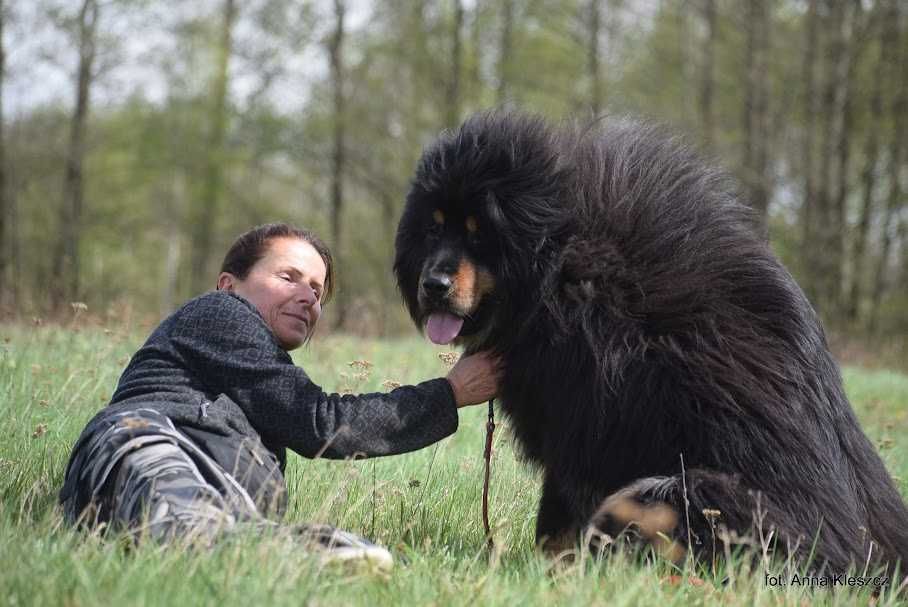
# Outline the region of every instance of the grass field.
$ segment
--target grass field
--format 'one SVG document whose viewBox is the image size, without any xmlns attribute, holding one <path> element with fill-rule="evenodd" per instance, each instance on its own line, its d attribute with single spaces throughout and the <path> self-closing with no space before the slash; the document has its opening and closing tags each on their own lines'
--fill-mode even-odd
<svg viewBox="0 0 908 607">
<path fill-rule="evenodd" d="M 125 364 L 143 337 L 91 328 L 72 330 L 46 327 L 0 326 L 0 567 L 0 605 L 243 605 L 606 605 L 738 605 L 869 604 L 869 589 L 806 590 L 795 586 L 767 587 L 762 570 L 752 573 L 742 559 L 715 574 L 688 568 L 676 570 L 664 562 L 643 564 L 619 554 L 599 562 L 588 559 L 558 569 L 534 552 L 532 542 L 539 478 L 514 457 L 507 431 L 497 432 L 490 503 L 497 549 L 490 557 L 485 550 L 480 513 L 485 406 L 462 411 L 459 431 L 452 437 L 423 451 L 399 457 L 353 462 L 311 461 L 292 456 L 286 473 L 291 496 L 287 521 L 328 521 L 391 546 L 399 562 L 391 574 L 321 567 L 290 541 L 282 538 L 238 537 L 209 551 L 169 549 L 148 543 L 132 549 L 123 542 L 74 531 L 64 526 L 55 502 L 70 448 L 88 418 L 107 401 Z M 331 338 L 318 341 L 295 358 L 328 390 L 375 391 L 388 381 L 407 383 L 445 374 L 438 350 L 417 340 L 377 341 Z M 905 495 L 908 482 L 908 377 L 894 372 L 845 369 L 846 386 L 854 406 Z M 890 589 L 881 594 L 878 604 L 896 604 Z M 349 365 L 353 361 L 368 361 L 372 366 Z"/>
</svg>

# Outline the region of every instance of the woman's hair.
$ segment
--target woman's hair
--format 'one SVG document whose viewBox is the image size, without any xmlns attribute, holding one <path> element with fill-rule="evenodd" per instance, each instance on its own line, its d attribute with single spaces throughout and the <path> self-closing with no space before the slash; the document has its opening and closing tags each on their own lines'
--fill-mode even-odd
<svg viewBox="0 0 908 607">
<path fill-rule="evenodd" d="M 251 269 L 266 253 L 271 240 L 278 238 L 293 238 L 308 242 L 318 253 L 326 266 L 326 276 L 321 303 L 325 305 L 329 301 L 333 293 L 335 283 L 333 261 L 330 251 L 323 241 L 310 231 L 292 226 L 285 223 L 270 223 L 255 227 L 240 235 L 231 246 L 224 258 L 220 271 L 229 273 L 241 280 L 245 280 Z"/>
</svg>

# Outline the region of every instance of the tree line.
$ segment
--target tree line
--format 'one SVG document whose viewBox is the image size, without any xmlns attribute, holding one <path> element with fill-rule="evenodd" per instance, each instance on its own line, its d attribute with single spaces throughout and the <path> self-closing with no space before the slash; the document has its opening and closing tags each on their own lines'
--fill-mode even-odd
<svg viewBox="0 0 908 607">
<path fill-rule="evenodd" d="M 767 237 L 829 324 L 849 331 L 908 335 L 908 212 L 905 196 L 908 41 L 905 5 L 899 0 L 473 0 L 250 0 L 207 0 L 178 8 L 162 0 L 40 0 L 29 8 L 0 0 L 0 308 L 6 316 L 66 315 L 77 301 L 97 315 L 165 314 L 184 299 L 212 288 L 220 258 L 234 235 L 257 223 L 280 219 L 308 226 L 324 237 L 338 257 L 339 292 L 328 313 L 332 326 L 373 333 L 394 333 L 406 325 L 389 268 L 397 217 L 421 146 L 477 109 L 506 105 L 542 113 L 554 120 L 628 114 L 667 123 L 736 175 L 745 198 L 762 220 Z M 50 84 L 30 77 L 38 71 L 59 76 Z"/>
</svg>

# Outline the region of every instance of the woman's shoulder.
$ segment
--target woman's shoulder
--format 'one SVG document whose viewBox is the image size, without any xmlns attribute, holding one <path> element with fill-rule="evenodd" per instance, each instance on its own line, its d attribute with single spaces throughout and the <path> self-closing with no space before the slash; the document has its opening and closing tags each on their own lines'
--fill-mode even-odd
<svg viewBox="0 0 908 607">
<path fill-rule="evenodd" d="M 237 329 L 244 326 L 267 330 L 267 326 L 255 306 L 243 298 L 227 291 L 211 291 L 188 301 L 163 322 L 161 326 L 173 330 L 214 330 Z"/>
<path fill-rule="evenodd" d="M 167 340 L 176 339 L 184 342 L 212 344 L 225 347 L 231 346 L 246 347 L 253 345 L 260 349 L 282 353 L 269 328 L 254 305 L 241 297 L 227 291 L 213 291 L 195 298 L 187 302 L 160 326 L 159 330 Z"/>
<path fill-rule="evenodd" d="M 197 315 L 204 315 L 209 318 L 211 314 L 217 314 L 216 318 L 224 315 L 249 316 L 261 317 L 254 305 L 243 298 L 231 292 L 225 291 L 211 291 L 190 300 L 174 313 L 174 316 Z"/>
</svg>

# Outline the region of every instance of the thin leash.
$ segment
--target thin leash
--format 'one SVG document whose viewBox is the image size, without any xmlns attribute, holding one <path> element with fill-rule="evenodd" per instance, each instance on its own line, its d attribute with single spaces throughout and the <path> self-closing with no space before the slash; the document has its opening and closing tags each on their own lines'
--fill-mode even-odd
<svg viewBox="0 0 908 607">
<path fill-rule="evenodd" d="M 493 434 L 495 429 L 494 410 L 493 405 L 495 399 L 490 399 L 488 403 L 488 418 L 486 426 L 486 439 L 484 455 L 485 463 L 484 484 L 482 498 L 482 514 L 484 529 L 486 535 L 488 548 L 491 552 L 494 546 L 488 516 L 488 496 L 490 481 L 490 470 L 493 438 Z"/>
</svg>

